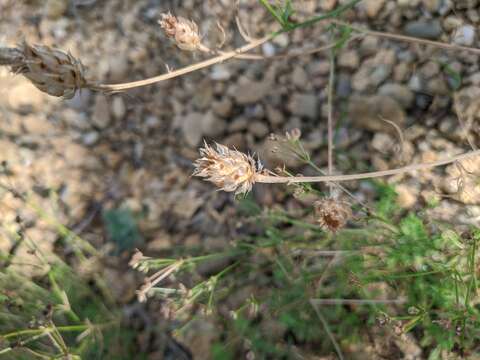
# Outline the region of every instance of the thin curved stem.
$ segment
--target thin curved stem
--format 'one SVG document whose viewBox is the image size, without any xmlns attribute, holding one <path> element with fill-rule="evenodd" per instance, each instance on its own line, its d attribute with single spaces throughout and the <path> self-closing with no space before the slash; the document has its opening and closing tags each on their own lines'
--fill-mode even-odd
<svg viewBox="0 0 480 360">
<path fill-rule="evenodd" d="M 261 183 L 268 183 L 272 184 L 277 183 L 311 183 L 328 182 L 351 181 L 356 180 L 376 178 L 395 175 L 412 171 L 428 169 L 446 165 L 469 158 L 480 155 L 480 150 L 476 150 L 465 153 L 446 159 L 434 162 L 415 164 L 399 168 L 381 171 L 347 175 L 320 176 L 306 177 L 301 176 L 293 177 L 275 176 L 260 174 L 256 174 L 255 181 Z"/>
<path fill-rule="evenodd" d="M 387 38 L 400 41 L 420 44 L 424 45 L 428 45 L 447 50 L 452 51 L 466 51 L 475 54 L 480 55 L 480 49 L 478 48 L 464 46 L 436 41 L 420 38 L 397 34 L 385 32 L 371 30 L 360 27 L 354 26 L 346 22 L 340 20 L 332 19 L 329 22 L 344 26 L 346 26 L 357 32 L 370 36 Z"/>
<path fill-rule="evenodd" d="M 227 52 L 213 58 L 188 66 L 178 70 L 150 78 L 132 82 L 116 84 L 110 84 L 90 85 L 89 87 L 96 90 L 111 92 L 116 92 L 149 85 L 174 78 L 180 76 L 217 64 L 236 57 L 241 54 L 249 51 L 269 41 L 275 37 L 278 33 L 273 33 L 246 45 L 238 49 Z"/>
</svg>

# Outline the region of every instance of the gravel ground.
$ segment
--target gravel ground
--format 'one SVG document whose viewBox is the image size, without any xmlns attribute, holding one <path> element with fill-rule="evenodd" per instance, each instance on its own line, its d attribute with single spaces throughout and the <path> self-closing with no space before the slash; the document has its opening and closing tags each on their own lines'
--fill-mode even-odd
<svg viewBox="0 0 480 360">
<path fill-rule="evenodd" d="M 232 195 L 216 191 L 210 184 L 191 178 L 192 165 L 204 138 L 258 154 L 271 169 L 285 162 L 298 173 L 309 174 L 294 161 L 274 155 L 267 135 L 301 128 L 305 145 L 319 166 L 326 167 L 327 84 L 330 67 L 327 52 L 293 58 L 265 61 L 232 60 L 183 77 L 120 94 L 106 95 L 82 89 L 73 99 L 64 101 L 43 94 L 21 77 L 0 69 L 0 160 L 8 162 L 8 180 L 19 191 L 33 191 L 31 199 L 101 249 L 107 245 L 101 212 L 125 206 L 142 215 L 138 226 L 145 243 L 139 244 L 148 255 L 162 254 L 177 246 L 202 247 L 208 250 L 224 247 L 242 231 Z M 335 84 L 336 162 L 338 173 L 386 169 L 416 162 L 435 161 L 467 150 L 478 143 L 478 105 L 480 82 L 478 57 L 465 52 L 450 52 L 432 47 L 368 36 L 352 41 L 338 53 Z M 11 46 L 22 40 L 56 46 L 81 59 L 89 77 L 111 83 L 140 79 L 176 69 L 203 59 L 206 55 L 181 52 L 164 36 L 156 20 L 167 11 L 196 20 L 206 43 L 214 47 L 222 38 L 217 22 L 226 30 L 225 50 L 244 43 L 235 25 L 235 8 L 232 1 L 88 0 L 0 1 L 0 41 Z M 346 13 L 344 19 L 361 27 L 478 48 L 477 28 L 480 21 L 477 1 L 427 0 L 365 0 L 352 11 Z M 396 176 L 387 181 L 398 185 L 399 204 L 406 209 L 416 209 L 442 200 L 439 205 L 428 210 L 433 218 L 463 226 L 480 223 L 480 191 L 475 178 L 480 160 L 470 160 L 444 168 Z M 16 215 L 28 220 L 27 235 L 44 249 L 54 249 L 57 234 L 14 196 L 3 194 L 0 209 L 4 228 L 17 226 Z M 325 26 L 319 25 L 280 36 L 260 49 L 260 53 L 267 56 L 329 44 L 330 39 Z M 254 37 L 276 27 L 255 0 L 241 1 L 240 20 Z M 298 207 L 282 186 L 260 186 L 253 193 L 258 202 L 267 207 L 279 204 Z M 299 1 L 294 1 L 300 18 L 332 9 L 342 0 Z M 133 301 L 138 280 L 127 272 L 124 283 L 114 282 L 118 294 L 125 303 Z M 370 201 L 374 195 L 370 186 L 351 182 L 348 186 L 360 200 Z M 113 279 L 125 267 L 117 264 L 109 270 Z M 13 243 L 1 239 L 0 249 L 9 250 Z M 26 247 L 16 251 L 31 259 Z M 200 346 L 187 337 L 186 346 Z"/>
</svg>

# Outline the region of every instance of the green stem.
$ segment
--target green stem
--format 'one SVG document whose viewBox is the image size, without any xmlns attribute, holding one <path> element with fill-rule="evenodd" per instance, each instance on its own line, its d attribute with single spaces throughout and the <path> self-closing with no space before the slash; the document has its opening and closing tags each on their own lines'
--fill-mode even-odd
<svg viewBox="0 0 480 360">
<path fill-rule="evenodd" d="M 282 27 L 283 29 L 285 26 L 285 24 L 282 19 L 275 10 L 272 6 L 268 1 L 269 0 L 260 0 L 261 3 L 265 8 L 275 19 Z"/>
<path fill-rule="evenodd" d="M 316 16 L 301 23 L 290 25 L 283 31 L 289 31 L 310 26 L 320 21 L 329 19 L 337 17 L 349 9 L 352 8 L 363 0 L 353 0 L 327 13 L 322 15 Z"/>
<path fill-rule="evenodd" d="M 53 331 L 53 328 L 47 327 L 42 329 L 29 329 L 21 330 L 5 334 L 0 336 L 5 339 L 13 338 L 25 335 L 35 335 L 40 334 L 47 331 Z M 78 325 L 62 326 L 55 328 L 60 332 L 75 332 L 84 331 L 92 327 L 101 328 L 106 327 L 111 325 L 116 322 L 112 322 L 114 323 L 110 323 L 99 325 Z"/>
</svg>

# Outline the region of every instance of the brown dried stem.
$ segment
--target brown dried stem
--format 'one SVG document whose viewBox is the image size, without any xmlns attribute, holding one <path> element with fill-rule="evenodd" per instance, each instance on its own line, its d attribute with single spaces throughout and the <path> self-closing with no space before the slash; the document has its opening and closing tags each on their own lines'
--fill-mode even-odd
<svg viewBox="0 0 480 360">
<path fill-rule="evenodd" d="M 371 30 L 360 27 L 354 26 L 346 22 L 339 20 L 333 19 L 329 22 L 348 27 L 353 30 L 357 32 L 361 33 L 365 35 L 386 38 L 406 42 L 432 46 L 446 50 L 453 51 L 466 51 L 475 54 L 480 55 L 480 49 L 471 47 L 463 46 L 436 41 L 420 38 L 397 34 L 385 32 Z"/>
<path fill-rule="evenodd" d="M 264 37 L 235 50 L 229 51 L 210 59 L 185 67 L 181 69 L 147 79 L 127 83 L 117 84 L 105 84 L 97 85 L 93 87 L 96 90 L 111 92 L 116 92 L 149 85 L 174 78 L 180 76 L 217 64 L 236 57 L 241 54 L 249 51 L 269 41 L 275 37 L 275 34 L 271 34 Z"/>
<path fill-rule="evenodd" d="M 333 140 L 333 93 L 335 70 L 335 53 L 333 48 L 330 53 L 330 70 L 329 74 L 328 95 L 328 175 L 332 175 L 333 171 L 333 145 L 334 147 Z M 330 184 L 330 192 L 332 195 L 333 188 Z"/>
<path fill-rule="evenodd" d="M 480 155 L 480 150 L 467 152 L 447 159 L 445 159 L 434 162 L 415 164 L 399 168 L 381 171 L 363 173 L 347 175 L 335 175 L 306 177 L 302 176 L 294 177 L 274 176 L 257 173 L 255 177 L 255 182 L 272 184 L 277 183 L 309 183 L 332 182 L 349 181 L 376 178 L 395 175 L 408 172 L 433 168 L 446 165 L 465 159 Z"/>
</svg>

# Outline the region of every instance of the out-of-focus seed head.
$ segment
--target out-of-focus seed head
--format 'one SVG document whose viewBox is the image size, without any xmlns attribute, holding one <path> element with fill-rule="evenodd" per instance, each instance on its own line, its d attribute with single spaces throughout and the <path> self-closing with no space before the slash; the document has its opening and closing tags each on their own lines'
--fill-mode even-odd
<svg viewBox="0 0 480 360">
<path fill-rule="evenodd" d="M 180 17 L 175 17 L 170 13 L 162 14 L 159 23 L 167 36 L 173 39 L 176 44 L 180 49 L 188 51 L 197 51 L 201 46 L 201 36 L 200 38 L 198 27 L 196 23 L 187 19 Z"/>
<path fill-rule="evenodd" d="M 249 192 L 255 182 L 255 176 L 262 170 L 262 166 L 260 162 L 255 161 L 253 157 L 236 150 L 232 150 L 225 146 L 220 144 L 216 144 L 216 150 L 205 143 L 204 148 L 200 149 L 201 158 L 194 163 L 195 169 L 193 175 L 201 177 L 213 183 L 222 190 L 229 192 L 235 192 L 235 194 L 245 194 Z"/>
<path fill-rule="evenodd" d="M 22 54 L 22 61 L 12 65 L 12 71 L 21 74 L 31 81 L 38 89 L 53 96 L 63 97 L 69 99 L 73 97 L 76 91 L 86 86 L 87 82 L 84 76 L 84 68 L 80 61 L 74 58 L 71 54 L 46 46 L 30 45 L 25 42 L 18 48 Z"/>
<path fill-rule="evenodd" d="M 320 226 L 325 229 L 332 232 L 336 232 L 345 226 L 348 220 L 352 217 L 352 213 L 351 208 L 349 204 L 345 202 L 331 198 L 323 198 L 325 199 L 318 200 L 314 203 L 314 207 L 315 217 Z"/>
</svg>

